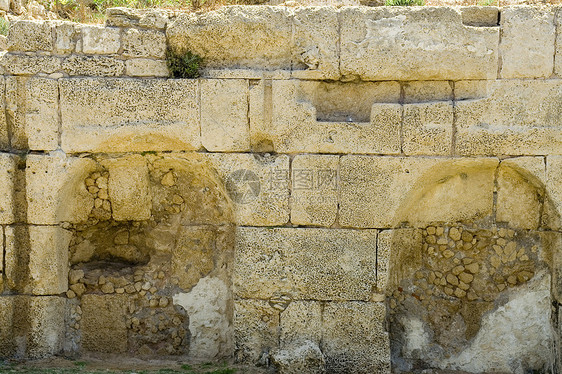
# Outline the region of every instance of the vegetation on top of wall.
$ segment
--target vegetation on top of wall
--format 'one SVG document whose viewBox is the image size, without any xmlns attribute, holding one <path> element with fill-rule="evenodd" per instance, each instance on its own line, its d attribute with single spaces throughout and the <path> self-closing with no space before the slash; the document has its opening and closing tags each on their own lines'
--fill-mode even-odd
<svg viewBox="0 0 562 374">
<path fill-rule="evenodd" d="M 385 6 L 424 6 L 425 4 L 425 0 L 386 0 L 385 2 Z"/>
<path fill-rule="evenodd" d="M 2 35 L 7 36 L 9 28 L 10 22 L 5 19 L 2 17 L 0 17 L 0 35 Z"/>
<path fill-rule="evenodd" d="M 184 55 L 179 55 L 174 52 L 170 49 L 168 49 L 166 55 L 168 68 L 170 72 L 171 77 L 176 78 L 196 78 L 200 76 L 200 72 L 199 71 L 203 62 L 203 58 L 197 54 L 187 51 Z"/>
</svg>

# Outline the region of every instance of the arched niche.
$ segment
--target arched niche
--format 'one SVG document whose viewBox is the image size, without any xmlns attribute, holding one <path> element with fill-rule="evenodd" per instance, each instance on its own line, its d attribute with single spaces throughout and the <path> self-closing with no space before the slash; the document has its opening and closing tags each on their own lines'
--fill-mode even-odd
<svg viewBox="0 0 562 374">
<path fill-rule="evenodd" d="M 178 356 L 203 360 L 220 359 L 233 354 L 231 277 L 235 229 L 232 204 L 217 173 L 205 160 L 194 154 L 173 156 L 148 153 L 111 157 L 107 156 L 91 157 L 88 166 L 69 178 L 75 183 L 65 187 L 79 206 L 63 206 L 59 214 L 83 218 L 65 224 L 72 234 L 68 250 L 69 280 L 65 351 L 75 354 L 123 354 L 147 358 L 154 357 Z"/>
<path fill-rule="evenodd" d="M 560 233 L 553 230 L 561 223 L 542 181 L 544 166 L 542 159 L 524 158 L 511 160 L 481 159 L 444 161 L 426 173 L 414 186 L 397 213 L 398 228 L 392 230 L 390 241 L 390 259 L 386 291 L 393 372 L 420 372 L 431 369 L 478 373 L 493 372 L 525 373 L 530 372 L 548 372 L 555 364 L 557 335 L 555 331 L 557 311 L 552 309 L 552 301 L 559 300 L 558 276 L 555 265 L 559 258 L 562 243 Z"/>
</svg>

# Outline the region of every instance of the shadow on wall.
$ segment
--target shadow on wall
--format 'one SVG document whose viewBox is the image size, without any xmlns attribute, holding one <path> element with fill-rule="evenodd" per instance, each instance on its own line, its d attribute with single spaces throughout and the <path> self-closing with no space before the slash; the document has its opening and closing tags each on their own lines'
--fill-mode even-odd
<svg viewBox="0 0 562 374">
<path fill-rule="evenodd" d="M 524 373 L 535 370 L 549 372 L 554 371 L 557 340 L 557 310 L 551 311 L 552 301 L 559 302 L 557 262 L 562 248 L 562 234 L 556 232 L 560 227 L 560 218 L 549 198 L 541 179 L 544 169 L 543 159 L 528 159 L 498 160 L 493 159 L 449 161 L 431 170 L 414 186 L 396 216 L 401 227 L 387 233 L 390 260 L 386 291 L 391 344 L 392 367 L 394 372 L 408 372 L 432 368 L 473 372 L 499 372 Z"/>
<path fill-rule="evenodd" d="M 231 355 L 233 350 L 231 276 L 234 240 L 233 211 L 222 182 L 210 166 L 195 155 L 185 155 L 180 157 L 135 154 L 116 158 L 104 157 L 89 159 L 89 167 L 73 175 L 63 196 L 73 196 L 77 203 L 61 202 L 59 216 L 74 217 L 73 222 L 64 224 L 73 233 L 68 245 L 69 271 L 66 311 L 64 349 L 67 354 L 115 353 L 148 358 L 153 357 L 179 356 L 205 360 L 219 359 Z"/>
</svg>

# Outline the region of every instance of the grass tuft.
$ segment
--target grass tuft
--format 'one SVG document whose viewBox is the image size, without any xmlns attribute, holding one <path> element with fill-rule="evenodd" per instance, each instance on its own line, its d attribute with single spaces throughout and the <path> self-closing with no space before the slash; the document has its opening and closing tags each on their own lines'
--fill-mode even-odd
<svg viewBox="0 0 562 374">
<path fill-rule="evenodd" d="M 385 6 L 424 6 L 425 4 L 425 0 L 386 0 L 385 2 Z"/>
<path fill-rule="evenodd" d="M 197 54 L 192 53 L 191 51 L 187 51 L 183 56 L 175 54 L 172 50 L 168 49 L 166 56 L 167 58 L 167 63 L 170 73 L 173 78 L 196 78 L 200 76 L 199 70 L 203 62 L 203 58 Z"/>
</svg>

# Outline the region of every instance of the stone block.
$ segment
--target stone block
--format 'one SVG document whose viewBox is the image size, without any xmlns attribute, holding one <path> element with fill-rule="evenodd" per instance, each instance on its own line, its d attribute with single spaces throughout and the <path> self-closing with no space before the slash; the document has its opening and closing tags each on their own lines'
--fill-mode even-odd
<svg viewBox="0 0 562 374">
<path fill-rule="evenodd" d="M 76 47 L 77 41 L 79 37 L 81 26 L 72 22 L 61 21 L 53 23 L 55 30 L 55 40 L 54 49 L 57 54 L 68 54 L 74 52 Z"/>
<path fill-rule="evenodd" d="M 319 347 L 316 343 L 307 340 L 301 343 L 290 346 L 280 350 L 274 351 L 271 357 L 271 361 L 277 370 L 276 372 L 280 374 L 305 373 L 312 374 L 321 374 L 325 373 L 325 363 L 324 356 Z"/>
<path fill-rule="evenodd" d="M 548 212 L 551 216 L 549 221 L 548 227 L 555 230 L 562 228 L 560 216 L 562 212 L 562 156 L 548 156 L 546 160 L 546 191 L 552 202 L 554 212 Z"/>
<path fill-rule="evenodd" d="M 53 40 L 50 23 L 42 21 L 21 20 L 11 24 L 8 34 L 8 50 L 11 51 L 23 52 L 28 51 L 34 52 L 39 51 L 53 51 Z"/>
<path fill-rule="evenodd" d="M 253 152 L 274 152 L 272 137 L 271 135 L 273 131 L 272 127 L 273 115 L 272 111 L 273 107 L 272 86 L 272 79 L 249 80 L 249 92 L 248 96 L 249 100 L 248 112 L 248 116 L 250 135 L 250 144 Z"/>
<path fill-rule="evenodd" d="M 6 118 L 6 95 L 5 97 L 6 89 L 6 81 L 3 75 L 0 79 L 0 150 L 8 150 L 10 145 L 9 140 L 8 130 L 8 126 Z"/>
<path fill-rule="evenodd" d="M 246 298 L 268 299 L 273 300 L 281 295 L 289 300 L 370 300 L 372 290 L 376 283 L 376 274 L 372 269 L 376 269 L 376 230 L 299 229 L 287 228 L 238 228 L 237 235 L 234 274 L 234 292 L 237 297 Z"/>
<path fill-rule="evenodd" d="M 446 102 L 436 102 L 404 105 L 403 130 L 403 150 L 406 155 L 448 155 L 451 153 L 453 126 L 453 103 L 448 101 Z"/>
<path fill-rule="evenodd" d="M 384 328 L 386 309 L 384 303 L 367 303 L 354 301 L 340 303 L 332 302 L 326 304 L 323 313 L 323 339 L 321 348 L 326 360 L 326 371 L 332 373 L 390 373 L 390 344 L 388 334 Z"/>
<path fill-rule="evenodd" d="M 2 37 L 0 39 L 0 51 L 6 51 L 8 47 L 8 40 L 6 36 L 2 35 Z"/>
<path fill-rule="evenodd" d="M 5 358 L 13 357 L 16 353 L 16 348 L 14 340 L 14 325 L 13 321 L 14 317 L 13 308 L 13 304 L 15 297 L 11 296 L 2 296 L 0 299 L 0 357 Z"/>
<path fill-rule="evenodd" d="M 468 26 L 481 27 L 491 27 L 499 25 L 499 8 L 492 6 L 464 6 L 460 8 L 462 18 L 462 23 Z"/>
<path fill-rule="evenodd" d="M 58 85 L 56 80 L 41 78 L 11 77 L 6 80 L 6 110 L 8 123 L 11 131 L 11 146 L 16 149 L 27 150 L 41 150 L 48 151 L 57 149 L 59 140 Z"/>
<path fill-rule="evenodd" d="M 94 171 L 97 165 L 93 160 L 86 158 L 67 157 L 60 152 L 50 155 L 28 155 L 26 159 L 25 182 L 24 186 L 15 186 L 19 188 L 23 187 L 25 194 L 19 206 L 27 215 L 27 222 L 32 224 L 47 225 L 53 225 L 61 222 L 80 223 L 86 221 L 94 203 L 92 195 L 87 190 L 84 181 L 89 174 Z"/>
<path fill-rule="evenodd" d="M 562 9 L 558 8 L 555 14 L 556 19 L 554 24 L 558 25 L 556 28 L 556 36 L 555 41 L 556 39 L 555 52 L 555 62 L 554 71 L 556 76 L 562 77 L 562 27 L 558 26 L 562 23 Z"/>
<path fill-rule="evenodd" d="M 339 28 L 338 13 L 335 7 L 300 7 L 295 9 L 293 17 L 293 48 L 292 52 L 293 56 L 292 76 L 299 79 L 316 79 L 325 80 L 329 79 L 336 80 L 340 78 L 339 69 L 339 59 L 337 47 L 339 40 Z"/>
<path fill-rule="evenodd" d="M 142 57 L 149 58 L 164 59 L 166 54 L 166 38 L 164 33 L 156 30 L 140 30 L 131 28 L 126 31 L 123 36 L 123 55 L 127 57 Z"/>
<path fill-rule="evenodd" d="M 289 348 L 307 340 L 319 345 L 322 338 L 322 306 L 320 302 L 312 301 L 293 301 L 281 312 L 280 321 L 280 348 L 283 349 Z"/>
<path fill-rule="evenodd" d="M 85 54 L 116 54 L 119 50 L 121 46 L 121 30 L 117 28 L 101 26 L 82 26 L 82 52 Z"/>
<path fill-rule="evenodd" d="M 552 76 L 555 50 L 555 29 L 553 7 L 514 6 L 503 8 L 501 12 L 501 31 L 502 35 L 500 44 L 501 64 L 501 78 L 547 78 Z"/>
<path fill-rule="evenodd" d="M 129 156 L 105 161 L 105 165 L 109 172 L 108 190 L 112 208 L 112 217 L 117 221 L 142 221 L 151 218 L 152 200 L 149 185 L 149 172 L 147 162 L 145 158 L 139 155 L 133 155 Z"/>
<path fill-rule="evenodd" d="M 82 296 L 81 303 L 82 312 L 81 327 L 82 338 L 81 343 L 82 350 L 86 352 L 111 353 L 126 353 L 128 344 L 127 331 L 127 317 L 126 313 L 128 302 L 128 295 L 103 295 L 87 294 Z"/>
<path fill-rule="evenodd" d="M 289 207 L 290 179 L 289 157 L 285 155 L 274 156 L 270 155 L 234 154 L 207 154 L 206 156 L 223 181 L 227 192 L 234 205 L 236 221 L 237 225 L 264 226 L 285 225 L 289 220 L 290 211 Z"/>
<path fill-rule="evenodd" d="M 61 80 L 62 147 L 65 152 L 120 152 L 182 150 L 194 150 L 200 148 L 199 106 L 198 101 L 198 82 L 193 80 L 142 80 L 120 79 L 98 79 L 79 78 Z"/>
<path fill-rule="evenodd" d="M 448 81 L 413 81 L 404 83 L 404 103 L 415 103 L 433 101 L 449 101 L 453 99 L 453 91 L 451 83 Z"/>
<path fill-rule="evenodd" d="M 373 228 L 391 228 L 406 222 L 417 227 L 436 221 L 451 222 L 476 219 L 486 217 L 492 213 L 494 180 L 494 174 L 498 161 L 494 159 L 449 160 L 426 158 L 411 158 L 356 156 L 342 156 L 340 163 L 340 202 L 339 221 L 342 226 Z M 472 199 L 465 199 L 469 194 Z"/>
<path fill-rule="evenodd" d="M 279 334 L 280 314 L 279 310 L 271 306 L 269 302 L 264 300 L 251 300 L 237 299 L 234 304 L 234 327 L 235 357 L 238 362 L 250 363 L 254 364 L 259 363 L 264 355 L 267 357 L 269 351 L 279 347 Z"/>
<path fill-rule="evenodd" d="M 334 224 L 337 216 L 338 202 L 337 194 L 339 179 L 338 181 L 339 156 L 321 155 L 298 155 L 293 159 L 291 168 L 292 174 L 291 205 L 291 223 L 295 225 L 305 225 L 324 226 L 328 227 Z"/>
<path fill-rule="evenodd" d="M 400 135 L 401 107 L 398 103 L 400 96 L 400 85 L 396 82 L 376 82 L 350 83 L 285 80 L 274 80 L 272 88 L 272 129 L 269 137 L 276 152 L 296 153 L 300 152 L 313 153 L 385 153 L 396 154 L 400 152 Z"/>
<path fill-rule="evenodd" d="M 14 75 L 35 75 L 40 73 L 49 74 L 53 73 L 61 69 L 61 59 L 54 56 L 23 55 L 7 53 L 0 56 L 0 63 L 4 68 L 7 73 Z"/>
<path fill-rule="evenodd" d="M 72 55 L 62 61 L 62 68 L 69 76 L 90 76 L 111 77 L 122 76 L 125 69 L 124 61 L 113 57 L 103 56 L 90 56 Z"/>
<path fill-rule="evenodd" d="M 456 101 L 464 100 L 479 99 L 487 97 L 490 93 L 490 89 L 494 81 L 484 80 L 467 80 L 463 81 L 456 81 L 454 84 L 454 96 Z"/>
<path fill-rule="evenodd" d="M 455 110 L 457 132 L 456 139 L 456 151 L 461 155 L 469 156 L 478 155 L 531 155 L 560 154 L 562 149 L 562 134 L 560 130 L 561 125 L 559 104 L 562 99 L 562 86 L 558 80 L 501 80 L 491 84 L 489 96 L 483 99 L 460 101 L 456 103 Z"/>
<path fill-rule="evenodd" d="M 156 9 L 134 9 L 122 7 L 113 8 L 107 9 L 106 16 L 106 24 L 109 26 L 126 27 L 139 27 L 153 29 L 164 29 L 168 21 L 168 18 L 164 10 Z"/>
<path fill-rule="evenodd" d="M 69 244 L 72 236 L 71 232 L 55 226 L 29 226 L 20 225 L 16 226 L 6 226 L 6 251 L 5 255 L 7 287 L 13 291 L 35 295 L 49 295 L 65 293 L 68 289 L 68 260 Z"/>
<path fill-rule="evenodd" d="M 292 27 L 289 12 L 285 7 L 255 6 L 229 6 L 213 11 L 201 13 L 183 13 L 167 25 L 166 33 L 169 45 L 176 53 L 183 54 L 188 50 L 199 55 L 204 58 L 206 67 L 211 68 L 225 68 L 229 67 L 258 68 L 268 70 L 291 68 L 291 51 Z"/>
<path fill-rule="evenodd" d="M 139 58 L 125 61 L 126 74 L 130 76 L 141 77 L 167 77 L 169 73 L 166 61 L 162 60 L 154 60 L 150 59 Z"/>
<path fill-rule="evenodd" d="M 15 221 L 14 212 L 15 205 L 14 198 L 16 191 L 14 176 L 16 167 L 15 158 L 14 156 L 6 153 L 0 153 L 0 180 L 4 181 L 0 185 L 0 224 L 10 224 Z"/>
<path fill-rule="evenodd" d="M 341 59 L 340 68 L 342 75 L 349 78 L 358 77 L 364 80 L 439 80 L 484 79 L 496 78 L 497 69 L 499 32 L 498 28 L 484 27 L 477 28 L 463 25 L 460 10 L 443 7 L 348 7 L 340 11 L 341 29 Z"/>
<path fill-rule="evenodd" d="M 250 148 L 250 138 L 248 118 L 248 81 L 235 79 L 205 79 L 201 81 L 201 137 L 202 145 L 209 151 L 248 151 Z"/>
<path fill-rule="evenodd" d="M 541 215 L 543 208 L 545 181 L 545 171 L 546 167 L 544 158 L 540 157 L 521 157 L 502 161 L 498 170 L 497 183 L 497 196 L 496 221 L 501 222 L 507 222 L 510 227 L 524 229 L 537 230 L 541 222 Z"/>
</svg>

